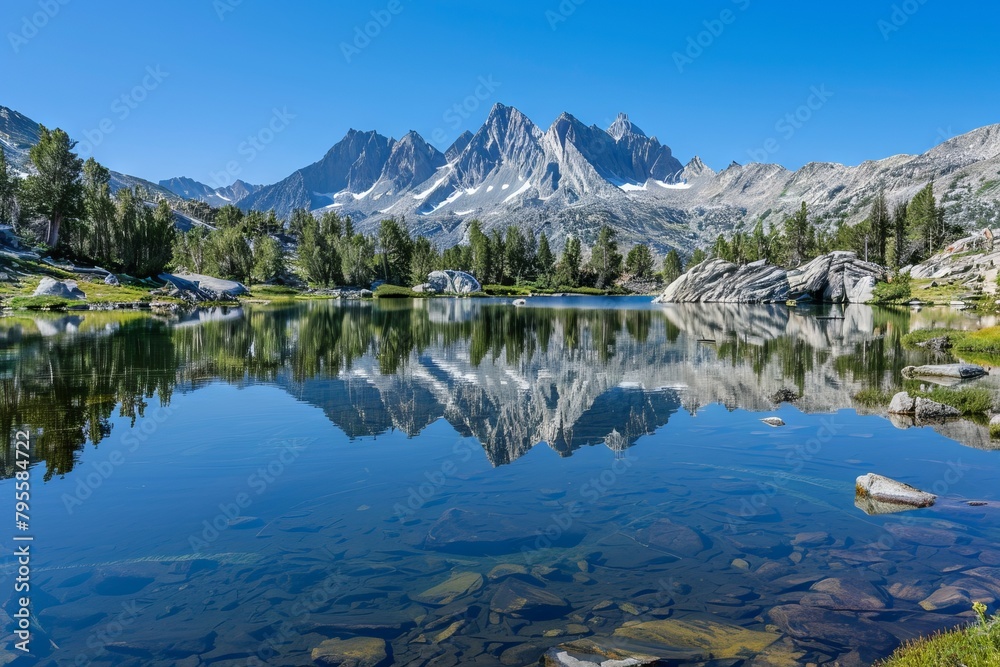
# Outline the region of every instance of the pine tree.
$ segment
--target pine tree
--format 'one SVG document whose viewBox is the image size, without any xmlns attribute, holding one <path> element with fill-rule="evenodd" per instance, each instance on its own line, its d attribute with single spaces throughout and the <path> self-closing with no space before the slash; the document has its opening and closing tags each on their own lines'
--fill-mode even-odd
<svg viewBox="0 0 1000 667">
<path fill-rule="evenodd" d="M 643 244 L 639 244 L 632 247 L 627 255 L 625 263 L 626 271 L 633 277 L 640 280 L 646 279 L 653 273 L 654 267 L 654 259 L 649 246 Z"/>
<path fill-rule="evenodd" d="M 99 264 L 111 264 L 115 262 L 114 249 L 112 243 L 115 220 L 115 206 L 110 191 L 110 171 L 90 157 L 83 166 L 83 196 L 86 240 L 81 253 Z"/>
<path fill-rule="evenodd" d="M 72 150 L 76 145 L 62 129 L 50 131 L 43 126 L 39 126 L 39 142 L 30 149 L 29 156 L 36 172 L 25 179 L 21 187 L 24 206 L 31 215 L 43 218 L 46 222 L 46 229 L 42 241 L 50 247 L 55 248 L 59 245 L 60 232 L 63 224 L 71 224 L 83 214 L 81 174 L 83 162 Z"/>
<path fill-rule="evenodd" d="M 16 208 L 17 194 L 19 183 L 18 179 L 11 173 L 8 167 L 4 151 L 0 148 L 0 224 L 14 224 L 16 221 Z"/>
<path fill-rule="evenodd" d="M 613 284 L 621 274 L 622 266 L 622 257 L 618 250 L 615 231 L 609 225 L 603 225 L 599 231 L 598 238 L 592 250 L 588 266 L 595 276 L 597 288 L 604 288 Z"/>
<path fill-rule="evenodd" d="M 436 270 L 441 262 L 438 252 L 430 240 L 423 236 L 419 236 L 414 243 L 411 262 L 409 281 L 413 285 L 419 285 L 426 282 L 430 273 Z"/>
<path fill-rule="evenodd" d="M 471 273 L 481 282 L 485 284 L 491 280 L 493 272 L 493 258 L 488 237 L 482 232 L 481 223 L 477 220 L 472 220 L 468 231 L 471 253 Z"/>
<path fill-rule="evenodd" d="M 410 264 L 413 248 L 413 242 L 404 223 L 393 218 L 382 220 L 376 236 L 376 248 L 379 277 L 388 283 L 399 285 L 410 277 Z"/>
<path fill-rule="evenodd" d="M 318 219 L 310 215 L 306 218 L 300 218 L 299 222 L 301 226 L 297 231 L 300 239 L 298 249 L 300 267 L 309 282 L 325 287 L 335 286 L 342 281 L 342 258 L 339 250 L 343 226 L 340 217 L 334 212 L 327 212 Z"/>
<path fill-rule="evenodd" d="M 261 236 L 254 241 L 252 250 L 253 256 L 253 267 L 252 276 L 255 281 L 263 283 L 279 278 L 286 271 L 285 253 L 281 243 L 276 239 L 270 236 Z"/>
<path fill-rule="evenodd" d="M 873 203 L 869 217 L 869 229 L 872 245 L 869 255 L 870 261 L 884 266 L 887 262 L 887 247 L 892 225 L 889 209 L 884 189 L 880 187 Z"/>
<path fill-rule="evenodd" d="M 668 284 L 672 283 L 678 279 L 683 273 L 682 263 L 679 254 L 675 249 L 671 249 L 664 259 L 662 273 L 664 282 Z"/>
<path fill-rule="evenodd" d="M 515 284 L 520 284 L 530 270 L 530 263 L 527 238 L 517 225 L 512 225 L 507 228 L 503 246 L 506 274 L 505 281 Z"/>
<path fill-rule="evenodd" d="M 489 252 L 492 258 L 492 263 L 491 272 L 488 282 L 492 284 L 502 284 L 508 275 L 507 262 L 504 239 L 500 229 L 494 229 L 489 236 Z"/>
<path fill-rule="evenodd" d="M 905 265 L 909 259 L 907 255 L 907 222 L 908 202 L 903 202 L 896 205 L 893 212 L 892 219 L 892 235 L 893 239 L 891 263 L 893 268 L 897 270 Z"/>
<path fill-rule="evenodd" d="M 580 286 L 580 281 L 582 257 L 582 249 L 580 239 L 576 237 L 569 237 L 566 242 L 557 270 L 557 283 L 561 286 L 565 286 L 574 288 Z"/>
<path fill-rule="evenodd" d="M 544 286 L 548 286 L 555 274 L 555 258 L 552 252 L 547 234 L 541 232 L 538 242 L 538 247 L 536 255 L 536 274 L 539 280 Z"/>
<path fill-rule="evenodd" d="M 695 248 L 685 267 L 686 270 L 690 270 L 696 266 L 704 262 L 707 258 L 707 254 L 702 248 Z"/>
<path fill-rule="evenodd" d="M 348 218 L 340 250 L 343 276 L 346 284 L 356 286 L 368 286 L 372 280 L 372 266 L 375 261 L 375 245 L 369 237 L 359 233 L 348 236 L 346 232 L 348 225 L 353 229 Z"/>
<path fill-rule="evenodd" d="M 815 245 L 815 230 L 809 220 L 806 202 L 802 202 L 800 210 L 793 216 L 786 219 L 784 236 L 785 244 L 788 254 L 787 259 L 791 266 L 795 267 L 799 266 L 809 259 Z"/>
<path fill-rule="evenodd" d="M 712 254 L 713 258 L 720 259 L 726 261 L 733 261 L 733 256 L 730 244 L 721 233 L 717 238 L 712 250 Z"/>
<path fill-rule="evenodd" d="M 934 192 L 934 182 L 932 181 L 918 193 L 909 204 L 907 214 L 907 224 L 910 236 L 919 242 L 923 257 L 928 257 L 934 254 L 945 241 L 945 230 L 943 210 L 938 208 Z"/>
</svg>

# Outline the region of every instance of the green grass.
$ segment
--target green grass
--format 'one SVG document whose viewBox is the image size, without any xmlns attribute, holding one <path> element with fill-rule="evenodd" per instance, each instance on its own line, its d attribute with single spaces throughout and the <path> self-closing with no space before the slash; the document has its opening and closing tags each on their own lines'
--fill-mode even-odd
<svg viewBox="0 0 1000 667">
<path fill-rule="evenodd" d="M 17 296 L 9 299 L 4 305 L 14 310 L 64 310 L 73 305 L 86 305 L 85 301 L 71 300 L 53 296 Z"/>
<path fill-rule="evenodd" d="M 964 415 L 972 415 L 986 413 L 992 409 L 993 399 L 992 393 L 984 387 L 968 387 L 956 388 L 937 386 L 929 391 L 910 391 L 911 396 L 922 397 L 956 408 Z"/>
<path fill-rule="evenodd" d="M 415 292 L 412 289 L 393 285 L 383 284 L 374 292 L 374 297 L 378 299 L 407 299 L 424 298 L 429 295 Z"/>
<path fill-rule="evenodd" d="M 894 393 L 878 388 L 868 388 L 860 391 L 853 397 L 856 402 L 864 407 L 871 408 L 877 408 L 887 406 L 891 401 Z"/>
<path fill-rule="evenodd" d="M 971 626 L 937 634 L 908 643 L 900 648 L 887 660 L 877 663 L 876 667 L 1000 667 L 1000 616 L 988 620 L 985 616 L 985 606 L 977 602 L 975 609 L 980 615 L 979 622 Z"/>
<path fill-rule="evenodd" d="M 906 334 L 902 338 L 902 342 L 904 346 L 911 348 L 918 347 L 922 344 L 930 340 L 937 338 L 948 338 L 952 346 L 969 335 L 967 331 L 943 328 L 932 328 L 930 329 L 918 329 Z"/>
<path fill-rule="evenodd" d="M 946 279 L 940 279 L 936 281 L 931 279 L 911 279 L 911 300 L 915 299 L 927 304 L 940 303 L 948 304 L 960 294 L 964 293 L 969 290 L 957 281 L 951 285 L 945 284 Z M 940 283 L 935 287 L 930 286 L 934 281 Z"/>
</svg>

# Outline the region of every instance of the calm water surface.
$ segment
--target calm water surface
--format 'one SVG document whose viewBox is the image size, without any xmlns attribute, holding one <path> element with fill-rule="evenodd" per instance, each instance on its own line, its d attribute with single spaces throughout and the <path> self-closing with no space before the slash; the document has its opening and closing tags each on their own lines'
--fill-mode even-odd
<svg viewBox="0 0 1000 667">
<path fill-rule="evenodd" d="M 861 389 L 899 390 L 902 366 L 943 360 L 901 348 L 900 335 L 920 326 L 976 327 L 978 321 L 953 311 L 713 306 L 652 306 L 648 299 L 565 298 L 533 300 L 526 309 L 493 300 L 444 300 L 391 304 L 312 303 L 207 312 L 174 323 L 139 314 L 98 313 L 0 318 L 0 418 L 6 431 L 29 430 L 33 455 L 31 503 L 33 654 L 14 665 L 305 665 L 324 640 L 367 637 L 385 641 L 386 665 L 533 664 L 551 647 L 585 637 L 603 646 L 657 655 L 670 665 L 863 664 L 888 654 L 902 639 L 962 622 L 973 599 L 1000 600 L 999 459 L 984 425 L 969 421 L 912 429 L 854 401 Z M 936 508 L 903 514 L 868 516 L 854 504 L 854 478 L 878 472 L 940 494 Z M 12 516 L 4 544 L 3 613 L 15 613 Z M 12 443 L 5 451 L 0 495 L 13 507 L 15 459 Z M 703 643 L 678 641 L 676 633 L 700 627 Z M 779 415 L 788 426 L 771 429 L 759 420 Z M 793 403 L 774 403 L 778 391 L 800 397 Z M 0 663 L 15 655 L 9 635 Z"/>
</svg>

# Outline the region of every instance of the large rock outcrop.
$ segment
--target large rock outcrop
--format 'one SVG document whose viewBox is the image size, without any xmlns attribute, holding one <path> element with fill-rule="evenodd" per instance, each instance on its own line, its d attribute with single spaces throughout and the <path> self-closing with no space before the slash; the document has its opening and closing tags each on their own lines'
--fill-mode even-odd
<svg viewBox="0 0 1000 667">
<path fill-rule="evenodd" d="M 445 270 L 447 271 L 436 271 L 429 274 L 426 286 L 428 290 L 441 294 L 469 294 L 481 291 L 481 286 L 477 279 L 466 272 Z"/>
<path fill-rule="evenodd" d="M 864 303 L 870 300 L 876 281 L 886 278 L 886 270 L 881 266 L 859 260 L 854 252 L 834 252 L 815 259 L 797 269 L 789 270 L 767 264 L 761 261 L 741 266 L 718 259 L 710 260 L 698 265 L 672 283 L 658 299 L 658 303 L 708 302 L 723 303 L 778 303 L 790 300 L 830 303 Z"/>
</svg>

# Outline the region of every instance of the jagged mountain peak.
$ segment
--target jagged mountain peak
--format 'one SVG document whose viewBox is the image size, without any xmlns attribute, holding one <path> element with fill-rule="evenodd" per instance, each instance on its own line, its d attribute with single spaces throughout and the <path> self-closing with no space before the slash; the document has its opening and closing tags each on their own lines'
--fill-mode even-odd
<svg viewBox="0 0 1000 667">
<path fill-rule="evenodd" d="M 445 156 L 448 162 L 451 162 L 458 158 L 458 157 L 467 146 L 474 136 L 472 132 L 466 130 L 458 137 L 446 151 Z"/>
<path fill-rule="evenodd" d="M 624 138 L 630 136 L 646 137 L 646 135 L 639 127 L 632 123 L 626 113 L 619 113 L 616 119 L 607 130 L 607 133 L 611 135 L 616 141 L 620 141 Z"/>
<path fill-rule="evenodd" d="M 685 167 L 681 175 L 683 179 L 688 180 L 702 177 L 703 176 L 714 176 L 716 172 L 707 166 L 699 156 L 694 156 Z"/>
</svg>

